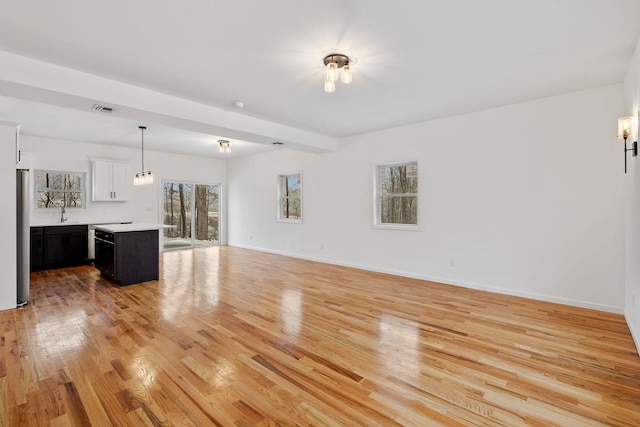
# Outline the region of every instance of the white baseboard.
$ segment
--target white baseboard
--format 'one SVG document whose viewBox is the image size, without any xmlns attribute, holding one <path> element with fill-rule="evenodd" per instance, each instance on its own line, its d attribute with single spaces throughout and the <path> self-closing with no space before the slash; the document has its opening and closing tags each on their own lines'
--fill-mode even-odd
<svg viewBox="0 0 640 427">
<path fill-rule="evenodd" d="M 619 314 L 623 314 L 625 310 L 621 307 L 611 306 L 566 298 L 502 288 L 470 282 L 459 281 L 443 277 L 410 274 L 406 272 L 379 268 L 370 266 L 340 262 L 334 260 L 308 256 L 292 253 L 247 245 L 229 243 L 230 246 L 270 253 L 329 264 L 400 276 L 462 287 L 471 289 L 480 290 L 502 294 L 567 305 L 607 312 Z"/>
<path fill-rule="evenodd" d="M 634 342 L 639 356 L 640 356 L 640 331 L 636 331 L 633 326 L 632 319 L 625 312 L 625 319 L 629 328 L 632 337 Z"/>
</svg>

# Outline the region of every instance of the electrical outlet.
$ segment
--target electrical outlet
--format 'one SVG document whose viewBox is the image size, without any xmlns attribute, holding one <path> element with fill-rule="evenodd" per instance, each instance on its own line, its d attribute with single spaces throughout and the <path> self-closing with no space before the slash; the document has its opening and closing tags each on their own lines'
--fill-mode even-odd
<svg viewBox="0 0 640 427">
<path fill-rule="evenodd" d="M 450 259 L 450 264 L 449 262 L 450 267 L 454 267 L 456 266 L 455 259 L 451 258 L 453 259 Z"/>
</svg>

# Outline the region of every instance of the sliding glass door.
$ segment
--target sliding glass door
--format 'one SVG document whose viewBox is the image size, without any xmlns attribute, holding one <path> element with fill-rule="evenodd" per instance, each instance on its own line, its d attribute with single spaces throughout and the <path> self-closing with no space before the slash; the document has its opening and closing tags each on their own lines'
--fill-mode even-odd
<svg viewBox="0 0 640 427">
<path fill-rule="evenodd" d="M 164 230 L 164 249 L 172 249 L 190 247 L 215 245 L 219 244 L 220 206 L 219 198 L 220 194 L 219 184 L 202 184 L 182 182 L 174 182 L 164 181 L 162 197 L 164 224 L 176 226 L 173 228 Z"/>
</svg>

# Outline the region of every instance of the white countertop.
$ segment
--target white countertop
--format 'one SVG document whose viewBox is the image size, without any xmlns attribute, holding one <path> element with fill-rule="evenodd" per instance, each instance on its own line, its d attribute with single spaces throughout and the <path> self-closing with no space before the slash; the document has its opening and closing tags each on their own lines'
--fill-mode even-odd
<svg viewBox="0 0 640 427">
<path fill-rule="evenodd" d="M 159 230 L 163 229 L 172 228 L 176 228 L 173 226 L 155 223 L 131 223 L 127 224 L 115 223 L 113 224 L 95 224 L 96 229 L 114 233 L 137 231 Z"/>
<path fill-rule="evenodd" d="M 82 221 L 48 222 L 38 222 L 29 224 L 32 227 L 41 227 L 56 226 L 79 225 L 91 225 L 110 224 L 114 224 L 126 222 L 130 222 L 131 221 L 109 220 L 84 220 Z"/>
</svg>

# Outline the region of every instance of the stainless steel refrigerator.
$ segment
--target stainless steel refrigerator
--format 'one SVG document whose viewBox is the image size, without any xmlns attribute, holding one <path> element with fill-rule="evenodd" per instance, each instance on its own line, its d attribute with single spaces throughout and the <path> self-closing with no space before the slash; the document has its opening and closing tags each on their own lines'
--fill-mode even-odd
<svg viewBox="0 0 640 427">
<path fill-rule="evenodd" d="M 30 281 L 30 237 L 29 214 L 29 169 L 17 169 L 17 185 L 16 189 L 17 197 L 16 203 L 17 209 L 17 307 L 25 306 L 29 301 Z"/>
</svg>

